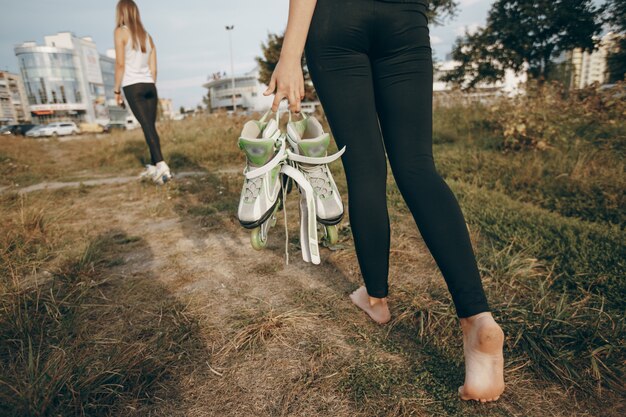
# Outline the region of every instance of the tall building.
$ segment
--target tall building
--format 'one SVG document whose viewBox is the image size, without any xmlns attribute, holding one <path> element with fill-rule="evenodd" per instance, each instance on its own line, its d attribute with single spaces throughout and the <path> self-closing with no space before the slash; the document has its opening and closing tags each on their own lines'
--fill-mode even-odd
<svg viewBox="0 0 626 417">
<path fill-rule="evenodd" d="M 577 89 L 583 88 L 594 83 L 605 84 L 608 80 L 608 73 L 607 58 L 610 52 L 619 39 L 619 35 L 609 32 L 601 38 L 597 49 L 590 52 L 584 52 L 579 48 L 573 50 L 570 55 L 572 74 L 570 88 Z"/>
<path fill-rule="evenodd" d="M 242 75 L 235 76 L 235 85 L 233 90 L 232 83 L 232 79 L 227 76 L 214 79 L 203 85 L 208 89 L 208 96 L 210 100 L 209 106 L 211 111 L 220 109 L 233 110 L 233 93 L 235 97 L 235 103 L 238 109 L 242 110 L 257 111 L 263 111 L 270 108 L 274 97 L 263 96 L 263 92 L 268 87 L 258 81 L 259 73 L 258 68 Z"/>
<path fill-rule="evenodd" d="M 19 75 L 3 71 L 0 71 L 0 125 L 14 124 L 31 121 L 30 112 L 28 108 L 28 103 L 22 81 Z"/>
<path fill-rule="evenodd" d="M 106 90 L 112 90 L 111 71 L 114 75 L 114 62 L 111 70 L 111 59 L 98 53 L 95 43 L 90 37 L 79 38 L 68 31 L 44 37 L 44 45 L 38 45 L 34 42 L 26 42 L 15 47 L 15 53 L 18 59 L 31 112 L 34 118 L 40 123 L 58 120 L 70 120 L 81 122 L 107 124 L 111 119 L 111 107 L 116 108 L 115 103 L 110 101 L 110 93 Z"/>
</svg>

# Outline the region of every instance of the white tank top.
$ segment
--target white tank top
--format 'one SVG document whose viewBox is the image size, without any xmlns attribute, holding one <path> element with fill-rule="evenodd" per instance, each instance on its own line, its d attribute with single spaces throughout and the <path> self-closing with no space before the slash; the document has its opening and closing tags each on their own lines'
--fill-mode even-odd
<svg viewBox="0 0 626 417">
<path fill-rule="evenodd" d="M 123 87 L 139 83 L 155 83 L 149 67 L 149 58 L 152 48 L 149 38 L 149 34 L 146 43 L 146 51 L 144 54 L 140 49 L 138 50 L 133 48 L 133 40 L 129 39 L 125 46 L 125 69 L 122 84 Z M 124 25 L 123 27 L 127 29 Z"/>
</svg>

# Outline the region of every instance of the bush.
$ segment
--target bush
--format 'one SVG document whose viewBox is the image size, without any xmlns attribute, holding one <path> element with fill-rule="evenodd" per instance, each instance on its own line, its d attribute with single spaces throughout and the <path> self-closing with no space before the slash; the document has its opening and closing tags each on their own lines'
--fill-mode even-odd
<svg viewBox="0 0 626 417">
<path fill-rule="evenodd" d="M 572 142 L 578 138 L 604 144 L 623 151 L 626 141 L 624 116 L 626 112 L 626 84 L 621 83 L 610 89 L 601 90 L 594 85 L 582 90 L 568 90 L 558 83 L 546 84 L 535 84 L 529 83 L 526 88 L 526 94 L 520 95 L 512 99 L 505 98 L 498 100 L 491 106 L 486 118 L 492 125 L 502 139 L 501 148 L 508 150 L 533 149 L 544 150 L 552 146 L 561 146 Z"/>
</svg>

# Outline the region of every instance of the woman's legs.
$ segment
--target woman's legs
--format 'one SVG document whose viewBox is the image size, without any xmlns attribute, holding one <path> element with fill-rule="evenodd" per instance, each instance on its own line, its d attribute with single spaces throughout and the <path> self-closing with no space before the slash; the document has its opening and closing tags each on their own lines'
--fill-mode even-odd
<svg viewBox="0 0 626 417">
<path fill-rule="evenodd" d="M 306 48 L 308 67 L 338 145 L 348 147 L 342 159 L 348 184 L 350 219 L 357 255 L 368 294 L 373 297 L 385 298 L 388 290 L 389 228 L 386 200 L 386 174 L 385 147 L 397 182 L 425 240 L 446 280 L 460 317 L 468 317 L 488 310 L 468 232 L 457 200 L 435 169 L 432 154 L 432 62 L 426 18 L 421 5 L 361 1 L 358 8 L 329 0 L 319 0 L 312 23 Z"/>
<path fill-rule="evenodd" d="M 422 5 L 378 2 L 371 0 L 356 2 L 337 2 L 333 0 L 318 0 L 306 50 L 309 70 L 339 146 L 348 146 L 343 158 L 349 190 L 350 218 L 358 258 L 369 296 L 386 297 L 389 248 L 389 229 L 384 188 L 386 172 L 377 116 L 380 120 L 387 151 L 395 178 L 422 234 L 445 278 L 461 319 L 466 367 L 465 383 L 459 390 L 460 398 L 486 401 L 497 400 L 504 389 L 502 351 L 504 334 L 489 312 L 464 219 L 455 197 L 436 171 L 432 155 L 432 64 L 425 11 Z M 383 322 L 380 314 L 388 308 L 384 299 L 376 305 L 366 301 L 367 296 L 360 288 L 350 298 L 376 321 Z"/>
<path fill-rule="evenodd" d="M 371 2 L 365 2 L 359 7 L 352 7 L 347 14 L 343 3 L 332 0 L 319 0 L 308 37 L 306 52 L 309 70 L 338 146 L 346 146 L 346 151 L 342 158 L 348 185 L 350 221 L 360 267 L 369 295 L 378 298 L 386 297 L 389 254 L 389 224 L 386 200 L 386 184 L 387 168 L 384 147 L 377 118 L 370 59 L 367 54 L 369 47 L 369 37 L 365 21 L 371 13 Z M 338 12 L 343 16 L 341 22 L 335 22 Z"/>
<path fill-rule="evenodd" d="M 503 365 L 503 332 L 490 314 L 468 232 L 460 207 L 451 190 L 436 171 L 432 153 L 432 66 L 427 21 L 422 9 L 413 5 L 405 7 L 382 5 L 378 15 L 377 40 L 372 47 L 373 74 L 378 113 L 387 152 L 395 179 L 428 247 L 441 270 L 453 298 L 462 327 L 466 370 L 465 383 L 458 391 L 463 400 L 496 401 L 504 390 Z"/>
<path fill-rule="evenodd" d="M 382 4 L 378 14 L 376 36 L 371 53 L 375 93 L 378 113 L 387 153 L 395 180 L 418 226 L 424 240 L 443 274 L 455 304 L 458 316 L 462 318 L 469 317 L 489 310 L 465 221 L 457 200 L 450 189 L 435 169 L 432 151 L 432 58 L 426 16 L 421 12 L 422 5 L 409 5 L 399 8 L 397 4 Z"/>
<path fill-rule="evenodd" d="M 150 151 L 152 165 L 155 165 L 163 160 L 160 144 L 160 139 L 155 125 L 158 105 L 158 96 L 156 88 L 153 83 L 139 83 L 124 87 L 124 93 L 131 110 L 141 125 L 148 146 Z"/>
</svg>

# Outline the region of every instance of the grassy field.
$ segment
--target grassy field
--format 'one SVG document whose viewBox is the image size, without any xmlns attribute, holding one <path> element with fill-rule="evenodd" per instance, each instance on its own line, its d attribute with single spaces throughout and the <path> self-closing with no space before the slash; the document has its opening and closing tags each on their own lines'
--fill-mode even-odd
<svg viewBox="0 0 626 417">
<path fill-rule="evenodd" d="M 0 414 L 16 416 L 107 415 L 214 416 L 623 416 L 625 282 L 624 159 L 626 128 L 624 103 L 587 91 L 568 97 L 552 88 L 517 101 L 439 107 L 435 113 L 435 156 L 438 168 L 458 197 L 468 223 L 489 299 L 507 337 L 505 347 L 507 390 L 499 403 L 487 405 L 466 404 L 455 397 L 463 375 L 460 331 L 444 284 L 390 176 L 388 191 L 392 231 L 391 284 L 393 321 L 386 327 L 375 326 L 352 307 L 345 296 L 361 283 L 347 219 L 343 222 L 337 247 L 322 250 L 323 266 L 313 268 L 299 261 L 295 195 L 288 204 L 291 262 L 284 266 L 284 233 L 277 227 L 265 252 L 253 252 L 235 218 L 243 161 L 235 140 L 245 119 L 213 115 L 159 125 L 164 151 L 176 172 L 191 171 L 203 174 L 178 180 L 164 189 L 140 183 L 75 188 L 19 194 L 19 188 L 43 182 L 68 181 L 135 175 L 148 155 L 139 130 L 64 142 L 9 138 L 0 140 L 0 203 Z M 333 166 L 345 199 L 345 183 L 339 163 Z"/>
</svg>

